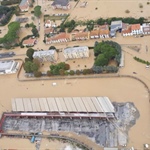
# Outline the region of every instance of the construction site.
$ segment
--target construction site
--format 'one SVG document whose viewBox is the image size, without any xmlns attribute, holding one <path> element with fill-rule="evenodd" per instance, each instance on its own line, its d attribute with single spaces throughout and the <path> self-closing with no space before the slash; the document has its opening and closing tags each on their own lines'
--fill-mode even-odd
<svg viewBox="0 0 150 150">
<path fill-rule="evenodd" d="M 1 134 L 6 136 L 13 132 L 24 134 L 25 133 L 29 134 L 34 133 L 39 133 L 46 132 L 51 134 L 54 130 L 57 134 L 60 131 L 70 132 L 74 132 L 80 135 L 85 135 L 94 141 L 99 145 L 103 147 L 107 147 L 126 146 L 128 142 L 128 132 L 131 127 L 135 124 L 140 115 L 138 110 L 135 107 L 133 103 L 111 103 L 108 97 L 75 97 L 71 98 L 42 98 L 41 102 L 41 98 L 27 99 L 20 98 L 12 99 L 12 112 L 8 113 L 3 113 L 0 123 L 0 128 Z M 36 104 L 34 106 L 42 110 L 34 111 L 32 105 L 34 99 Z M 49 106 L 51 106 L 55 104 L 57 109 L 56 108 L 54 112 L 54 105 L 52 110 Z M 67 100 L 71 104 L 66 105 Z M 57 103 L 61 101 L 61 106 Z M 74 103 L 77 99 L 78 103 Z M 76 112 L 73 110 L 73 105 Z M 45 104 L 46 107 L 44 107 L 44 102 Z"/>
</svg>

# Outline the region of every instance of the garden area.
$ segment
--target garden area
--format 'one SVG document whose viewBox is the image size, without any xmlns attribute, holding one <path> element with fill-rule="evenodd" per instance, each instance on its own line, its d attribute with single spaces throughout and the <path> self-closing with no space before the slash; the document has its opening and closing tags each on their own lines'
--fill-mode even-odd
<svg viewBox="0 0 150 150">
<path fill-rule="evenodd" d="M 47 62 L 46 63 L 49 63 L 49 65 L 48 69 L 43 72 L 39 70 L 44 64 L 45 62 L 40 62 L 38 59 L 34 59 L 33 56 L 35 50 L 31 48 L 28 49 L 26 53 L 27 57 L 26 57 L 24 62 L 23 67 L 25 71 L 26 75 L 29 74 L 33 77 L 40 77 L 45 76 L 50 77 L 69 76 L 67 75 L 71 76 L 78 75 L 76 76 L 83 75 L 97 74 L 106 73 L 115 73 L 118 71 L 121 57 L 121 48 L 119 44 L 115 42 L 111 41 L 105 41 L 99 42 L 95 42 L 94 49 L 94 56 L 95 56 L 94 63 L 92 66 L 93 67 L 88 68 L 85 63 L 86 68 L 85 66 L 83 69 L 75 68 L 77 69 L 71 69 L 71 63 L 68 62 L 70 61 L 64 62 L 59 62 L 55 63 Z M 82 62 L 86 62 L 85 60 L 81 59 Z M 58 49 L 55 48 L 56 52 L 58 52 Z M 73 60 L 74 62 L 76 61 L 77 62 L 79 60 Z M 93 51 L 93 50 L 91 50 L 89 51 Z"/>
</svg>

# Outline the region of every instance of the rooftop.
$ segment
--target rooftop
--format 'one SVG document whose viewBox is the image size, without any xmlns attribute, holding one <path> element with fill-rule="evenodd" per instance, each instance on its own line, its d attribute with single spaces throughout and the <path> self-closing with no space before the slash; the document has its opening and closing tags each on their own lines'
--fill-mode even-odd
<svg viewBox="0 0 150 150">
<path fill-rule="evenodd" d="M 52 37 L 48 38 L 47 37 L 47 41 L 56 40 L 66 39 L 70 39 L 70 34 L 68 33 L 63 32 L 61 33 L 60 33 Z"/>
<path fill-rule="evenodd" d="M 24 39 L 23 44 L 29 45 L 27 44 L 35 44 L 33 43 L 37 40 L 35 39 L 30 38 L 25 40 Z"/>
<path fill-rule="evenodd" d="M 89 51 L 88 47 L 86 46 L 81 46 L 79 47 L 73 47 L 64 49 L 64 53 L 69 53 L 78 52 Z"/>
<path fill-rule="evenodd" d="M 131 27 L 131 31 L 134 30 L 140 30 L 141 26 L 140 24 L 132 24 Z"/>
<path fill-rule="evenodd" d="M 67 6 L 69 2 L 69 0 L 54 0 L 54 3 L 53 1 L 52 6 L 55 5 Z"/>
<path fill-rule="evenodd" d="M 14 61 L 12 60 L 7 60 L 3 61 L 0 61 L 0 71 L 4 71 L 5 70 L 10 69 Z"/>
<path fill-rule="evenodd" d="M 54 54 L 56 51 L 52 49 L 51 50 L 37 51 L 34 52 L 33 57 L 38 56 L 44 55 L 42 56 L 47 55 L 54 55 Z"/>
</svg>

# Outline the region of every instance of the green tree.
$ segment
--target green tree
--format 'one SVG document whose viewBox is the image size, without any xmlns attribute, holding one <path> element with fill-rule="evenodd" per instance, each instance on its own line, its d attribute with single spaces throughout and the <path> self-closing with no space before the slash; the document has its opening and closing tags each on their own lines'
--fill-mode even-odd
<svg viewBox="0 0 150 150">
<path fill-rule="evenodd" d="M 32 72 L 38 71 L 39 67 L 38 64 L 37 64 L 33 62 L 32 61 L 31 67 L 30 65 L 31 69 Z"/>
<path fill-rule="evenodd" d="M 108 65 L 108 60 L 105 56 L 104 54 L 99 54 L 97 58 L 96 59 L 94 64 L 97 66 L 104 66 Z"/>
<path fill-rule="evenodd" d="M 52 49 L 56 49 L 56 47 L 54 46 L 50 46 L 49 49 L 50 51 Z"/>
<path fill-rule="evenodd" d="M 47 76 L 52 76 L 52 75 L 51 71 L 47 71 Z"/>
<path fill-rule="evenodd" d="M 34 49 L 30 48 L 26 51 L 26 54 L 30 60 L 33 60 Z"/>
<path fill-rule="evenodd" d="M 23 66 L 24 69 L 26 73 L 31 73 L 32 72 L 31 67 L 32 62 L 30 61 L 28 61 L 24 63 Z"/>
<path fill-rule="evenodd" d="M 42 75 L 43 74 L 39 71 L 35 71 L 34 74 L 35 77 L 41 77 Z"/>
<path fill-rule="evenodd" d="M 74 75 L 75 74 L 74 70 L 70 70 L 70 75 Z"/>
<path fill-rule="evenodd" d="M 80 70 L 76 70 L 76 74 L 79 75 L 81 74 Z"/>
<path fill-rule="evenodd" d="M 37 5 L 39 6 L 35 6 L 34 11 L 34 15 L 39 18 L 42 13 L 41 10 L 41 6 Z"/>
<path fill-rule="evenodd" d="M 64 69 L 60 69 L 59 72 L 59 74 L 63 76 L 64 74 L 65 76 L 65 70 Z"/>
</svg>

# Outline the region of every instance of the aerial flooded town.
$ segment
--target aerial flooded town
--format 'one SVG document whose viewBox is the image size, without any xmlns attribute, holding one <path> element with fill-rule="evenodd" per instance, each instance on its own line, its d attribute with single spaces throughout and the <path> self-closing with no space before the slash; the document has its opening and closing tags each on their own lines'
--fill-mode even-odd
<svg viewBox="0 0 150 150">
<path fill-rule="evenodd" d="M 136 0 L 128 1 L 120 0 L 116 1 L 112 0 L 0 0 L 0 96 L 0 150 L 150 150 L 150 41 L 150 1 Z"/>
</svg>

